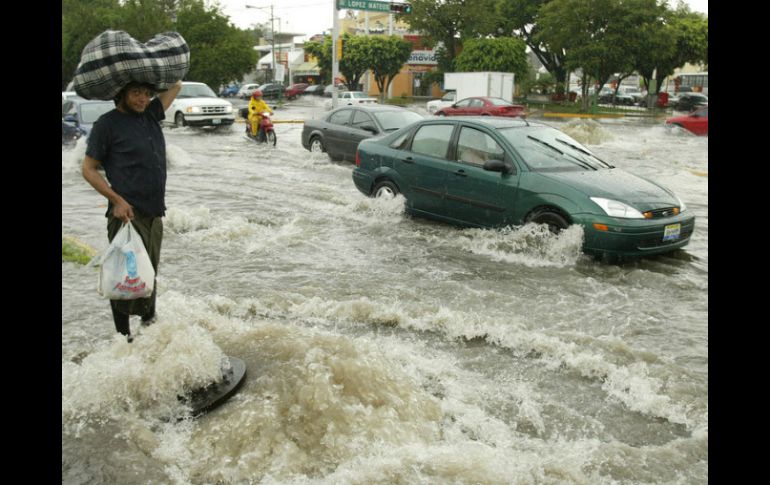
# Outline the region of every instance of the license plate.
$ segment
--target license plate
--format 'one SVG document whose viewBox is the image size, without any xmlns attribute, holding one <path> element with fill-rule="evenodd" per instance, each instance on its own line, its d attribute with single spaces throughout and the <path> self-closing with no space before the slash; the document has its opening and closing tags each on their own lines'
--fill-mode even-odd
<svg viewBox="0 0 770 485">
<path fill-rule="evenodd" d="M 675 224 L 666 225 L 664 229 L 663 241 L 670 241 L 674 240 L 679 239 L 680 235 L 681 226 L 680 222 Z"/>
<path fill-rule="evenodd" d="M 214 119 L 213 118 L 212 122 L 215 126 L 216 125 L 221 123 L 221 119 Z"/>
</svg>

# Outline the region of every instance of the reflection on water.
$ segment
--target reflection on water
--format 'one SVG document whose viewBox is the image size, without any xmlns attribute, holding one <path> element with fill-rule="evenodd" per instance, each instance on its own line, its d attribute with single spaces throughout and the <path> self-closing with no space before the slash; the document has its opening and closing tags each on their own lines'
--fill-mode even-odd
<svg viewBox="0 0 770 485">
<path fill-rule="evenodd" d="M 353 186 L 350 166 L 304 150 L 300 143 L 301 124 L 276 124 L 278 147 L 257 148 L 241 137 L 241 124 L 223 132 L 165 128 L 169 160 L 166 227 L 158 279 L 158 323 L 146 328 L 132 322 L 138 337 L 130 346 L 113 331 L 108 305 L 95 292 L 95 268 L 62 261 L 62 483 L 171 483 L 175 484 L 316 483 L 490 483 L 587 484 L 706 483 L 708 469 L 708 177 L 708 137 L 681 137 L 659 125 L 572 123 L 571 129 L 602 134 L 597 140 L 581 140 L 603 160 L 671 187 L 697 216 L 695 235 L 684 251 L 620 265 L 605 265 L 579 253 L 583 231 L 573 227 L 556 237 L 534 225 L 493 230 L 464 229 L 406 216 L 403 196 L 381 201 L 364 197 Z M 82 180 L 78 167 L 86 147 L 81 142 L 62 152 L 62 235 L 102 250 L 106 245 L 105 201 Z M 228 403 L 200 419 L 169 420 L 186 412 L 177 395 L 212 379 L 225 355 L 238 356 L 247 363 L 247 383 Z M 286 109 L 287 118 L 318 116 L 319 106 Z"/>
</svg>

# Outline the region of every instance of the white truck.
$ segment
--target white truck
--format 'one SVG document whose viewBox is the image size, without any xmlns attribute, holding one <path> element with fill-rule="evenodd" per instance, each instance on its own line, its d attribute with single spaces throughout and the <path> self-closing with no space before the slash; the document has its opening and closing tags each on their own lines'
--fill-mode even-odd
<svg viewBox="0 0 770 485">
<path fill-rule="evenodd" d="M 444 89 L 456 91 L 456 101 L 475 96 L 484 96 L 501 98 L 509 102 L 513 102 L 514 84 L 514 73 L 494 72 L 463 72 L 459 73 L 444 73 Z"/>
</svg>

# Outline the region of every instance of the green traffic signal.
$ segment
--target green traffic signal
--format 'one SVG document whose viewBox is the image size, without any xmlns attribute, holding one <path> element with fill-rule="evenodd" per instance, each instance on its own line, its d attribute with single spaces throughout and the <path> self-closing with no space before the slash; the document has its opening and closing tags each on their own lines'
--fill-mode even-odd
<svg viewBox="0 0 770 485">
<path fill-rule="evenodd" d="M 399 3 L 390 3 L 390 11 L 396 13 L 407 14 L 411 13 L 412 9 L 412 8 L 411 4 Z"/>
</svg>

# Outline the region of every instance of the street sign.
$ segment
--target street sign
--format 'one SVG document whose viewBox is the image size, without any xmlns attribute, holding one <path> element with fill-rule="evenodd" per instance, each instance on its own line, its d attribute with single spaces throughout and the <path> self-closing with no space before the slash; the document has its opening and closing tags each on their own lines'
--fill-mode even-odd
<svg viewBox="0 0 770 485">
<path fill-rule="evenodd" d="M 391 12 L 391 2 L 385 2 L 369 0 L 337 0 L 337 8 L 340 9 L 365 10 L 383 12 Z"/>
</svg>

